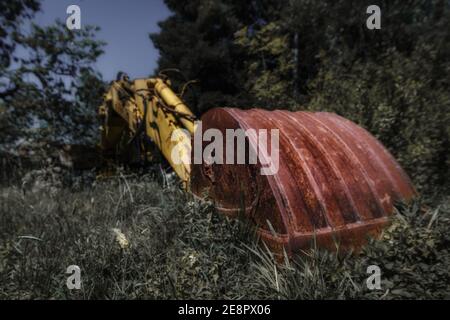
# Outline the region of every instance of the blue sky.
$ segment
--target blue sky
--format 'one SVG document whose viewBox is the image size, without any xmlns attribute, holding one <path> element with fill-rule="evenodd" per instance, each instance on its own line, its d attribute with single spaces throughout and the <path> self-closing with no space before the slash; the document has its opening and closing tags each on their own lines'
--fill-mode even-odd
<svg viewBox="0 0 450 320">
<path fill-rule="evenodd" d="M 105 53 L 98 61 L 97 68 L 102 74 L 105 80 L 113 80 L 118 71 L 124 71 L 132 78 L 145 77 L 151 74 L 157 65 L 158 53 L 149 39 L 149 33 L 160 31 L 156 24 L 169 16 L 170 12 L 162 0 L 43 0 L 41 10 L 35 17 L 34 22 L 40 25 L 50 25 L 58 18 L 64 22 L 68 16 L 65 11 L 70 4 L 77 4 L 81 9 L 81 19 L 82 25 L 97 25 L 102 29 L 98 34 L 98 38 L 106 42 Z"/>
</svg>

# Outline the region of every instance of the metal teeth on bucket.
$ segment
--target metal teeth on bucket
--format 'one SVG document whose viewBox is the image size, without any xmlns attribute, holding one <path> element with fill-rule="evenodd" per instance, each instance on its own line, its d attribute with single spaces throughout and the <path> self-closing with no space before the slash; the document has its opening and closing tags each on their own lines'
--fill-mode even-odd
<svg viewBox="0 0 450 320">
<path fill-rule="evenodd" d="M 360 248 L 366 241 L 368 235 L 376 235 L 387 222 L 393 211 L 393 203 L 400 200 L 410 200 L 416 193 L 408 177 L 388 151 L 368 132 L 350 121 L 335 114 L 322 112 L 315 113 L 309 112 L 268 111 L 259 109 L 245 110 L 217 107 L 202 116 L 202 131 L 212 128 L 220 130 L 225 138 L 227 129 L 268 129 L 279 129 L 279 169 L 275 175 L 260 175 L 261 159 L 255 164 L 193 164 L 192 169 L 192 192 L 199 196 L 209 196 L 214 200 L 219 211 L 234 217 L 242 212 L 257 225 L 260 236 L 274 251 L 279 252 L 284 247 L 288 253 L 311 247 L 313 241 L 319 247 L 335 250 L 337 244 L 343 249 Z M 247 138 L 246 161 L 250 148 L 256 149 L 256 140 Z M 267 152 L 271 152 L 269 139 Z M 203 141 L 203 148 L 210 143 Z M 222 153 L 226 154 L 225 142 Z"/>
</svg>

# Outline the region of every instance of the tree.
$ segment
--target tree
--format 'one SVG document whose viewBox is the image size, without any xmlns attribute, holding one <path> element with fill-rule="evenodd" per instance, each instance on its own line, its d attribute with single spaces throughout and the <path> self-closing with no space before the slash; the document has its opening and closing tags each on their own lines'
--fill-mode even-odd
<svg viewBox="0 0 450 320">
<path fill-rule="evenodd" d="M 290 48 L 290 40 L 283 23 L 277 21 L 257 26 L 245 27 L 235 33 L 235 39 L 234 43 L 246 51 L 243 67 L 246 72 L 244 78 L 244 89 L 252 95 L 258 106 L 271 109 L 292 107 L 295 103 L 293 92 L 295 89 L 295 81 L 292 81 L 295 66 L 293 52 Z"/>
<path fill-rule="evenodd" d="M 192 95 L 185 97 L 191 107 L 199 114 L 211 108 L 218 106 L 232 105 L 236 106 L 248 103 L 249 95 L 245 92 L 241 74 L 244 61 L 234 58 L 239 57 L 239 49 L 234 43 L 234 33 L 243 26 L 238 15 L 239 9 L 246 6 L 244 2 L 219 0 L 219 1 L 202 0 L 190 1 L 185 0 L 181 1 L 165 1 L 174 14 L 166 20 L 160 23 L 161 32 L 150 36 L 156 48 L 160 50 L 159 69 L 176 68 L 182 71 L 187 79 L 200 81 L 197 87 L 199 99 L 197 101 Z M 175 81 L 175 86 L 179 85 L 181 81 Z"/>
<path fill-rule="evenodd" d="M 66 28 L 65 24 L 59 21 L 47 28 L 32 24 L 29 32 L 25 32 L 20 26 L 19 19 L 29 20 L 39 7 L 37 1 L 24 1 L 14 0 L 6 5 L 7 10 L 0 13 L 1 19 L 10 27 L 4 30 L 3 37 L 4 49 L 2 53 L 4 57 L 1 69 L 0 115 L 3 134 L 0 139 L 3 148 L 10 148 L 18 143 L 49 142 L 93 142 L 94 131 L 97 126 L 95 112 L 102 96 L 104 84 L 100 76 L 94 69 L 94 64 L 102 52 L 103 43 L 95 39 L 95 34 L 98 28 L 87 26 L 80 30 L 71 31 Z"/>
<path fill-rule="evenodd" d="M 13 58 L 12 54 L 16 48 L 15 36 L 21 32 L 20 28 L 24 20 L 27 20 L 31 18 L 35 12 L 39 10 L 40 6 L 39 2 L 35 0 L 16 0 L 14 1 L 4 1 L 0 2 L 0 75 L 2 76 L 0 82 L 0 98 L 2 98 L 13 92 L 14 88 L 9 88 L 7 79 L 4 78 L 6 70 L 10 67 Z"/>
<path fill-rule="evenodd" d="M 0 142 L 8 140 L 7 133 L 15 134 L 15 129 L 10 118 L 10 114 L 7 113 L 7 107 L 4 100 L 10 96 L 17 92 L 18 88 L 11 83 L 8 70 L 14 60 L 13 53 L 16 48 L 16 43 L 14 38 L 20 31 L 20 27 L 23 23 L 23 21 L 29 19 L 39 8 L 39 2 L 34 0 L 24 1 L 17 0 L 8 2 L 4 1 L 0 2 L 0 131 L 3 133 L 0 137 Z"/>
<path fill-rule="evenodd" d="M 394 154 L 412 177 L 419 190 L 437 191 L 440 187 L 450 188 L 449 174 L 450 162 L 449 148 L 450 144 L 450 81 L 448 75 L 450 68 L 450 5 L 446 0 L 382 0 L 376 3 L 382 10 L 382 30 L 369 30 L 366 25 L 368 1 L 262 0 L 245 1 L 231 0 L 210 1 L 206 0 L 184 1 L 166 0 L 167 5 L 175 13 L 161 24 L 161 33 L 150 35 L 155 45 L 160 51 L 159 69 L 178 68 L 190 79 L 199 79 L 200 85 L 198 104 L 189 97 L 188 102 L 200 114 L 212 107 L 228 106 L 270 108 L 304 109 L 336 112 L 360 124 L 381 140 Z"/>
</svg>

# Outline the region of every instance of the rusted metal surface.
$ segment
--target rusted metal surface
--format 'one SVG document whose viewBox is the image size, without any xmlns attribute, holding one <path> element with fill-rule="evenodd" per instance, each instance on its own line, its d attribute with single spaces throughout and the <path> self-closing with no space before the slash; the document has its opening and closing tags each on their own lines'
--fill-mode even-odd
<svg viewBox="0 0 450 320">
<path fill-rule="evenodd" d="M 291 112 L 285 111 L 243 110 L 217 107 L 202 116 L 202 131 L 215 127 L 225 134 L 226 129 L 279 129 L 279 169 L 276 174 L 264 176 L 260 174 L 260 163 L 252 165 L 238 164 L 193 164 L 192 169 L 192 192 L 201 197 L 208 196 L 214 200 L 219 211 L 231 216 L 236 216 L 242 212 L 257 225 L 260 236 L 276 252 L 283 247 L 290 252 L 310 247 L 314 240 L 319 247 L 334 249 L 337 242 L 341 248 L 358 248 L 365 243 L 368 235 L 376 235 L 387 222 L 393 211 L 394 201 L 411 199 L 416 193 L 408 177 L 388 151 L 368 132 L 350 121 L 331 113 Z M 255 148 L 255 141 L 247 138 L 248 148 Z M 211 142 L 202 142 L 204 147 Z M 227 153 L 224 146 L 223 154 Z"/>
</svg>

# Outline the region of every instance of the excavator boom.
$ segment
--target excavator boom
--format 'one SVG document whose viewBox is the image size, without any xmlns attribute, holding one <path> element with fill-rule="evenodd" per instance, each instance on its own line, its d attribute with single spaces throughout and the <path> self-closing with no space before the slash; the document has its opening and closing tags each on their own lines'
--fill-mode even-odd
<svg viewBox="0 0 450 320">
<path fill-rule="evenodd" d="M 190 155 L 190 144 L 179 142 L 187 139 L 187 135 L 183 135 L 182 129 L 193 135 L 195 129 L 195 116 L 191 111 L 170 88 L 166 82 L 159 78 L 140 79 L 130 82 L 126 79 L 113 82 L 105 96 L 104 102 L 99 109 L 99 115 L 102 122 L 101 133 L 101 149 L 104 156 L 111 157 L 128 152 L 132 145 L 135 154 L 129 155 L 138 161 L 145 160 L 147 156 L 144 145 L 148 139 L 158 148 L 187 188 L 189 184 L 191 170 L 189 163 L 175 163 L 171 155 L 176 145 L 182 154 L 179 156 Z M 179 137 L 173 136 L 176 131 Z"/>
</svg>

